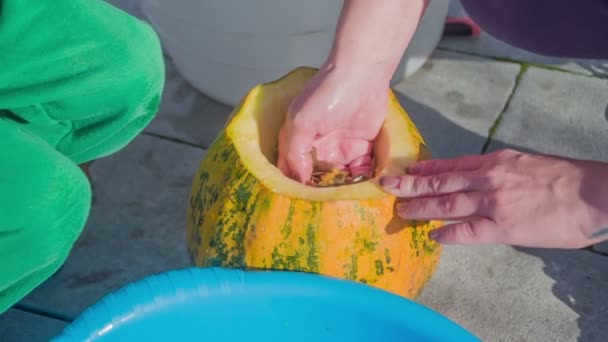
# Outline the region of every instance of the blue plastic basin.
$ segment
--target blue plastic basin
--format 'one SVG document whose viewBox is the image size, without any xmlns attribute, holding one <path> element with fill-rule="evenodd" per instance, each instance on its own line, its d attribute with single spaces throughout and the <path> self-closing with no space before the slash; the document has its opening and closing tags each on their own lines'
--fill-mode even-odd
<svg viewBox="0 0 608 342">
<path fill-rule="evenodd" d="M 273 271 L 245 271 L 214 268 L 190 268 L 152 276 L 128 285 L 104 298 L 86 311 L 63 331 L 54 341 L 241 341 L 304 341 L 309 342 L 334 341 L 480 341 L 475 336 L 442 315 L 417 303 L 364 284 L 306 273 Z"/>
</svg>

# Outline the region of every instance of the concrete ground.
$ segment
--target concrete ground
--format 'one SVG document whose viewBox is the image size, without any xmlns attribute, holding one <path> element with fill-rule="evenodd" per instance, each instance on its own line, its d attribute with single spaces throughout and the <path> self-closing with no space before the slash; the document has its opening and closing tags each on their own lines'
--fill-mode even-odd
<svg viewBox="0 0 608 342">
<path fill-rule="evenodd" d="M 146 131 L 121 152 L 92 164 L 95 198 L 89 222 L 63 269 L 25 298 L 19 305 L 0 316 L 0 341 L 45 341 L 55 335 L 86 308 L 111 291 L 153 273 L 189 266 L 185 245 L 185 209 L 191 178 L 210 143 L 222 126 L 230 110 L 199 93 L 183 80 L 167 55 L 167 84 L 160 113 Z M 478 39 L 444 38 L 430 61 L 415 75 L 395 86 L 400 102 L 412 116 L 437 158 L 487 152 L 506 147 L 608 161 L 608 62 L 550 59 L 524 52 L 485 35 Z M 605 341 L 608 336 L 608 247 L 601 245 L 590 249 L 569 251 L 491 246 L 447 246 L 438 271 L 420 298 L 420 302 L 445 315 L 486 341 Z M 128 0 L 115 0 L 126 10 L 136 9 Z M 453 14 L 462 11 L 455 2 L 451 9 Z"/>
</svg>

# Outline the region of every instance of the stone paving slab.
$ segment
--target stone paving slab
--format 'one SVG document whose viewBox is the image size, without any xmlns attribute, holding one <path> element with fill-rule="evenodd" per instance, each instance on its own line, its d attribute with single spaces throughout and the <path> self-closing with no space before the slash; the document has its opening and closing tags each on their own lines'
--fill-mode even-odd
<svg viewBox="0 0 608 342">
<path fill-rule="evenodd" d="M 545 153 L 556 154 L 576 158 L 603 160 L 608 161 L 608 80 L 576 75 L 531 67 L 524 74 L 489 146 L 489 150 L 494 150 L 508 146 Z"/>
<path fill-rule="evenodd" d="M 172 269 L 190 266 L 186 248 L 186 207 L 190 187 L 195 171 L 205 154 L 204 150 L 144 135 L 139 137 L 118 154 L 95 162 L 91 168 L 94 185 L 94 204 L 86 227 L 62 270 L 23 300 L 27 305 L 50 310 L 74 317 L 108 293 L 128 283 L 150 275 Z"/>
<path fill-rule="evenodd" d="M 105 1 L 118 8 L 138 18 L 143 19 L 145 18 L 142 11 L 140 7 L 140 0 L 105 0 Z"/>
<path fill-rule="evenodd" d="M 15 309 L 11 309 L 0 315 L 0 341 L 7 342 L 46 342 L 60 333 L 68 323 Z"/>
<path fill-rule="evenodd" d="M 181 77 L 170 57 L 165 55 L 166 75 L 166 84 L 158 115 L 144 131 L 174 138 L 188 143 L 197 145 L 205 148 L 209 147 L 226 122 L 232 109 L 209 98 L 202 94 Z"/>
<path fill-rule="evenodd" d="M 439 47 L 456 51 L 465 52 L 491 57 L 504 58 L 525 62 L 539 64 L 548 65 L 579 73 L 604 77 L 608 77 L 608 60 L 579 60 L 549 57 L 533 53 L 513 46 L 499 40 L 488 34 L 483 32 L 481 36 L 476 38 L 460 37 L 444 37 L 440 42 Z M 467 16 L 459 0 L 452 0 L 450 6 L 449 15 L 454 16 Z"/>
<path fill-rule="evenodd" d="M 606 241 L 601 243 L 600 243 L 591 247 L 592 249 L 593 250 L 599 253 L 601 253 L 608 257 L 608 241 Z"/>
<path fill-rule="evenodd" d="M 489 246 L 445 246 L 445 251 L 437 272 L 419 298 L 419 302 L 434 309 L 468 329 L 484 341 L 526 341 L 545 342 L 575 341 L 586 342 L 605 341 L 608 334 L 608 276 L 608 258 L 591 252 L 579 250 L 567 251 L 515 248 L 499 245 Z"/>
<path fill-rule="evenodd" d="M 516 78 L 520 68 L 519 64 L 502 62 L 455 53 L 436 51 L 430 60 L 414 75 L 394 86 L 395 91 L 401 103 L 421 132 L 435 158 L 453 157 L 466 154 L 480 154 L 487 139 L 489 129 L 502 111 L 514 87 Z"/>
<path fill-rule="evenodd" d="M 488 152 L 507 147 L 528 151 L 553 154 L 574 158 L 599 160 L 608 162 L 608 80 L 546 70 L 532 67 L 523 76 L 510 104 L 499 125 L 489 146 Z M 593 247 L 597 251 L 608 253 L 608 241 Z"/>
</svg>

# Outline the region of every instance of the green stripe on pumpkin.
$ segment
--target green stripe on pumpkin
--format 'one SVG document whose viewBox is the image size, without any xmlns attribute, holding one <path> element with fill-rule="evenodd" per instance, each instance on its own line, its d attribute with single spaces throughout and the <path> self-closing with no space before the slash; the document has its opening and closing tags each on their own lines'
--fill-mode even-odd
<svg viewBox="0 0 608 342">
<path fill-rule="evenodd" d="M 295 212 L 295 200 L 291 199 L 286 220 L 283 226 L 281 231 L 284 241 L 288 239 L 291 234 L 292 229 L 293 217 L 293 216 Z"/>
<path fill-rule="evenodd" d="M 319 262 L 319 258 L 318 249 L 319 247 L 317 243 L 318 239 L 318 231 L 317 227 L 319 227 L 322 218 L 321 205 L 319 202 L 312 202 L 311 205 L 310 212 L 308 216 L 311 219 L 307 225 L 306 234 L 306 240 L 308 248 L 307 265 L 309 269 L 308 271 L 314 272 L 318 272 L 320 268 Z"/>
</svg>

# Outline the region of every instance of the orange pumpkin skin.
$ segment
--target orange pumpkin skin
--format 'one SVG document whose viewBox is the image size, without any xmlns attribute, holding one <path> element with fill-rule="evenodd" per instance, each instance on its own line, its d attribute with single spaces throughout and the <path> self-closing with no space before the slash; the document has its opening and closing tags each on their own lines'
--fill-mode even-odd
<svg viewBox="0 0 608 342">
<path fill-rule="evenodd" d="M 367 182 L 328 188 L 313 188 L 286 178 L 276 167 L 276 139 L 289 104 L 317 70 L 309 68 L 298 68 L 280 79 L 254 88 L 235 109 L 227 125 L 207 152 L 195 176 L 191 191 L 187 219 L 187 240 L 190 256 L 195 265 L 203 267 L 215 266 L 231 268 L 304 271 L 362 282 L 408 298 L 415 298 L 436 270 L 441 254 L 441 246 L 428 238 L 428 232 L 441 222 L 415 222 L 402 219 L 394 214 L 394 205 L 398 199 L 382 190 L 378 183 L 379 177 L 386 174 L 397 174 L 413 161 L 428 158 L 429 154 L 418 131 L 391 93 L 391 105 L 384 131 L 379 136 L 375 153 L 378 160 L 376 177 Z"/>
</svg>

